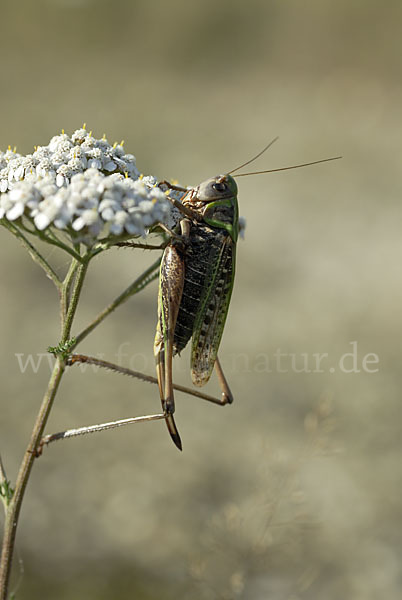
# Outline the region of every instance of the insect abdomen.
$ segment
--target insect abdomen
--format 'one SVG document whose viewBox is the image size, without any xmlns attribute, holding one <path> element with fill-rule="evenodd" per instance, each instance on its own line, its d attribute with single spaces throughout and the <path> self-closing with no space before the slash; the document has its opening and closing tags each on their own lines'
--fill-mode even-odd
<svg viewBox="0 0 402 600">
<path fill-rule="evenodd" d="M 183 292 L 175 329 L 174 340 L 174 347 L 175 353 L 181 352 L 191 338 L 193 333 L 195 319 L 199 308 L 201 297 L 210 276 L 211 269 L 211 265 L 214 265 L 221 249 L 224 238 L 228 235 L 226 231 L 214 229 L 205 225 L 199 225 L 191 229 L 189 244 L 185 256 L 185 279 Z"/>
</svg>

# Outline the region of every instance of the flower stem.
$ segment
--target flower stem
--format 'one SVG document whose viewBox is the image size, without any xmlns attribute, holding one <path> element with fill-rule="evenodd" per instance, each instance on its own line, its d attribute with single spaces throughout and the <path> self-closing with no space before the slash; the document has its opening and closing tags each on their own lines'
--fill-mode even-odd
<svg viewBox="0 0 402 600">
<path fill-rule="evenodd" d="M 88 268 L 90 256 L 82 262 L 77 269 L 70 300 L 68 304 L 68 307 L 64 322 L 63 330 L 60 344 L 65 344 L 70 336 L 72 324 L 74 318 L 86 273 Z M 65 287 L 70 286 L 70 282 L 67 275 Z"/>
<path fill-rule="evenodd" d="M 0 600 L 6 600 L 9 584 L 15 540 L 16 531 L 21 507 L 25 491 L 31 472 L 36 455 L 36 450 L 42 436 L 59 384 L 65 368 L 64 362 L 60 359 L 57 359 L 44 397 L 33 429 L 30 441 L 24 455 L 19 471 L 13 496 L 8 506 L 7 511 L 4 528 L 4 534 L 0 566 Z"/>
<path fill-rule="evenodd" d="M 2 223 L 5 228 L 6 228 L 18 238 L 22 244 L 28 251 L 33 260 L 39 264 L 56 286 L 59 290 L 63 284 L 60 279 L 54 270 L 46 260 L 27 238 L 24 235 L 20 230 L 20 229 L 10 222 L 3 218 Z"/>
<path fill-rule="evenodd" d="M 80 260 L 80 255 L 72 248 L 69 245 L 65 244 L 54 235 L 48 234 L 42 231 L 43 232 L 37 232 L 36 235 L 45 242 L 60 248 L 65 251 L 78 261 Z"/>
<path fill-rule="evenodd" d="M 69 303 L 71 287 L 74 281 L 76 274 L 78 268 L 80 264 L 77 260 L 73 258 L 68 271 L 63 282 L 63 285 L 60 291 L 60 320 L 62 333 L 60 334 L 63 335 L 64 327 L 66 319 Z"/>
<path fill-rule="evenodd" d="M 7 600 L 16 532 L 21 507 L 25 491 L 36 456 L 36 452 L 49 416 L 65 367 L 64 359 L 60 354 L 56 360 L 39 412 L 34 425 L 30 441 L 24 455 L 17 478 L 13 495 L 7 507 L 4 529 L 4 533 L 0 566 L 0 600 Z M 78 267 L 73 262 L 66 276 L 64 282 L 60 282 L 60 303 L 65 303 L 64 310 L 61 306 L 62 326 L 62 338 L 61 343 L 65 343 L 69 338 L 73 321 L 91 255 L 88 254 L 80 259 L 80 263 Z M 74 281 L 70 302 L 68 298 L 68 290 L 71 286 L 73 277 Z"/>
<path fill-rule="evenodd" d="M 58 354 L 47 388 L 32 431 L 31 437 L 20 466 L 14 491 L 7 499 L 5 505 L 6 513 L 0 565 L 0 600 L 7 600 L 9 587 L 16 534 L 20 513 L 25 491 L 31 474 L 37 451 L 65 369 L 65 358 L 64 354 Z M 73 259 L 63 282 L 47 262 L 15 225 L 5 225 L 14 233 L 57 286 L 60 295 L 61 337 L 60 346 L 64 345 L 69 341 L 73 322 L 82 290 L 84 281 L 90 260 L 96 254 L 89 250 L 81 257 L 77 246 L 72 252 Z M 148 269 L 121 294 L 85 329 L 78 336 L 74 346 L 85 337 L 116 308 L 132 295 L 140 291 L 156 278 L 160 261 L 159 257 Z M 0 467 L 0 479 L 4 480 L 8 486 L 4 469 Z"/>
</svg>

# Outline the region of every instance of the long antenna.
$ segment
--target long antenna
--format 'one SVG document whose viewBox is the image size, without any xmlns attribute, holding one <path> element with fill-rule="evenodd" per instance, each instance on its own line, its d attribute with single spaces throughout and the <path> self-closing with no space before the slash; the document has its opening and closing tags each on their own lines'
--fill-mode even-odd
<svg viewBox="0 0 402 600">
<path fill-rule="evenodd" d="M 227 175 L 231 174 L 256 160 L 258 158 L 279 139 L 279 135 L 273 139 L 273 140 L 269 142 L 269 144 L 265 147 L 256 155 L 255 156 L 239 166 L 225 174 Z"/>
<path fill-rule="evenodd" d="M 313 165 L 340 159 L 343 157 L 341 156 L 337 156 L 335 157 L 328 158 L 315 161 L 291 166 L 260 171 L 255 172 L 243 173 L 233 176 L 236 177 L 252 175 L 282 171 L 299 168 Z M 247 164 L 249 163 L 244 163 Z"/>
</svg>

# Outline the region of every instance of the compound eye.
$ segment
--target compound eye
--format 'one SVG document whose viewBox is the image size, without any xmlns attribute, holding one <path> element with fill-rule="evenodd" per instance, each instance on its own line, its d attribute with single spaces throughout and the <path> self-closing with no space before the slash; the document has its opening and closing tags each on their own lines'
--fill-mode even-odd
<svg viewBox="0 0 402 600">
<path fill-rule="evenodd" d="M 221 182 L 217 182 L 213 184 L 212 185 L 213 189 L 217 191 L 218 192 L 224 192 L 227 190 L 227 186 L 225 183 Z"/>
</svg>

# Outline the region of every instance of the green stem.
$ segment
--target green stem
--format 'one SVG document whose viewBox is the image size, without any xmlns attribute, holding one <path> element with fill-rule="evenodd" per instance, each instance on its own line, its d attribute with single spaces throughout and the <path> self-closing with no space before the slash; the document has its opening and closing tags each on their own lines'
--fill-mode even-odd
<svg viewBox="0 0 402 600">
<path fill-rule="evenodd" d="M 88 267 L 90 258 L 90 254 L 83 258 L 84 262 L 81 263 L 77 269 L 70 300 L 65 318 L 62 336 L 60 344 L 64 344 L 69 339 L 72 325 L 75 314 L 82 289 L 83 284 Z M 68 285 L 72 285 L 71 284 L 68 280 Z"/>
<path fill-rule="evenodd" d="M 60 319 L 62 331 L 63 332 L 68 309 L 71 287 L 73 283 L 77 270 L 80 264 L 76 259 L 72 259 L 69 269 L 65 277 L 60 293 Z"/>
<path fill-rule="evenodd" d="M 155 279 L 157 278 L 159 269 L 160 259 L 159 257 L 154 263 L 125 290 L 109 305 L 84 329 L 77 335 L 75 344 L 71 347 L 71 351 L 86 337 L 112 312 L 130 297 L 139 292 Z"/>
<path fill-rule="evenodd" d="M 65 363 L 62 356 L 58 356 L 51 375 L 47 389 L 34 425 L 31 437 L 22 461 L 18 474 L 14 492 L 6 508 L 6 514 L 0 566 L 0 600 L 7 600 L 8 594 L 17 527 L 23 499 L 35 459 L 37 449 L 41 440 L 62 377 L 65 369 Z M 61 344 L 65 344 L 69 340 L 73 322 L 89 263 L 94 254 L 88 251 L 84 256 L 80 256 L 77 247 L 74 251 L 68 250 L 74 258 L 63 283 L 47 262 L 18 229 L 11 225 L 9 228 L 33 254 L 34 258 L 45 270 L 57 286 L 60 292 L 62 327 Z M 79 334 L 75 345 L 85 337 L 109 314 L 132 295 L 140 291 L 156 277 L 160 259 L 158 259 L 132 284 L 109 305 L 88 327 Z M 4 468 L 0 468 L 0 477 L 5 478 Z"/>
<path fill-rule="evenodd" d="M 39 264 L 56 286 L 60 290 L 62 283 L 60 279 L 56 273 L 50 265 L 46 260 L 27 238 L 23 234 L 18 227 L 13 224 L 5 219 L 2 220 L 2 225 L 12 233 L 19 239 L 21 243 L 28 251 L 30 255 L 37 264 Z"/>
<path fill-rule="evenodd" d="M 7 599 L 18 520 L 24 495 L 36 456 L 36 452 L 49 416 L 65 367 L 64 359 L 58 355 L 49 383 L 33 428 L 32 435 L 21 464 L 17 478 L 14 493 L 7 507 L 0 565 L 0 600 Z M 74 273 L 76 273 L 71 297 L 64 320 L 64 324 L 62 332 L 62 343 L 66 342 L 69 338 L 73 321 L 82 289 L 83 283 L 90 259 L 90 253 L 81 258 L 79 267 L 71 265 L 64 282 L 60 284 L 62 286 L 61 297 L 67 299 L 67 288 L 71 286 L 71 281 Z"/>
<path fill-rule="evenodd" d="M 17 526 L 21 507 L 26 487 L 29 479 L 36 455 L 36 449 L 41 439 L 59 384 L 65 368 L 64 364 L 59 358 L 55 365 L 33 429 L 31 438 L 25 453 L 19 470 L 14 493 L 7 510 L 4 528 L 4 534 L 0 567 L 0 600 L 6 600 L 8 591 Z"/>
<path fill-rule="evenodd" d="M 34 235 L 46 243 L 54 245 L 67 252 L 75 258 L 79 260 L 79 253 L 77 253 L 69 246 L 61 241 L 51 229 L 49 228 L 43 231 L 39 231 L 38 229 L 34 228 L 32 230 L 28 227 L 20 219 L 19 223 L 19 227 L 29 234 Z"/>
<path fill-rule="evenodd" d="M 65 251 L 78 261 L 82 260 L 81 259 L 80 255 L 72 248 L 66 244 L 60 241 L 57 237 L 53 236 L 47 235 L 43 232 L 38 232 L 39 238 L 45 242 L 52 245 L 56 246 Z"/>
</svg>

